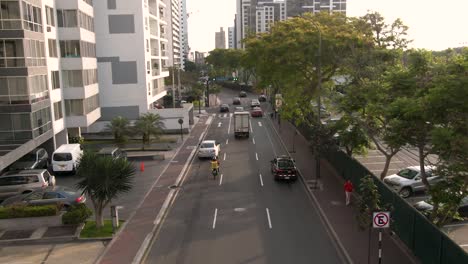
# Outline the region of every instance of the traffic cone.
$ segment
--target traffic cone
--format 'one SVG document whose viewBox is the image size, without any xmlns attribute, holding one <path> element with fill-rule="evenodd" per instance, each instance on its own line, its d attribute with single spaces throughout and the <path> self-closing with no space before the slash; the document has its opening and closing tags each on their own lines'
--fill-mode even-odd
<svg viewBox="0 0 468 264">
<path fill-rule="evenodd" d="M 140 165 L 140 170 L 142 173 L 145 169 L 144 166 L 144 162 L 141 162 Z"/>
</svg>

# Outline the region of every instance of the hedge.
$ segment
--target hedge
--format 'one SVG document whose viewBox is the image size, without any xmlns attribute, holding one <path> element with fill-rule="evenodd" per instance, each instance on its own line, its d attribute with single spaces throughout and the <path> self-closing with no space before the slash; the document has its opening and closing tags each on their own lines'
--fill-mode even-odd
<svg viewBox="0 0 468 264">
<path fill-rule="evenodd" d="M 92 211 L 84 204 L 79 204 L 71 207 L 62 217 L 62 223 L 65 224 L 78 224 L 83 223 L 92 215 Z"/>
<path fill-rule="evenodd" d="M 60 210 L 57 205 L 30 206 L 22 205 L 12 205 L 14 206 L 0 207 L 0 219 L 22 218 L 31 217 L 56 216 Z"/>
</svg>

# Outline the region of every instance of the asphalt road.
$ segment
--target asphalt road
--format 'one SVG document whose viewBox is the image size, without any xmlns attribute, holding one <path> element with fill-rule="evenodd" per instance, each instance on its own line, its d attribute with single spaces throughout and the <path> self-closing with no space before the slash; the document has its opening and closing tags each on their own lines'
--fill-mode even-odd
<svg viewBox="0 0 468 264">
<path fill-rule="evenodd" d="M 250 139 L 235 139 L 233 133 L 233 120 L 230 114 L 216 113 L 206 138 L 221 142 L 221 152 L 220 156 L 221 166 L 220 175 L 215 181 L 211 174 L 209 160 L 195 160 L 191 165 L 185 182 L 155 238 L 152 242 L 145 259 L 145 263 L 312 263 L 343 263 L 333 243 L 306 193 L 305 188 L 300 181 L 290 183 L 274 181 L 270 171 L 270 162 L 275 156 L 286 153 L 264 118 L 251 118 L 252 132 Z M 232 104 L 233 92 L 225 91 L 218 97 L 222 103 Z M 243 106 L 248 109 L 250 100 L 242 98 Z"/>
</svg>

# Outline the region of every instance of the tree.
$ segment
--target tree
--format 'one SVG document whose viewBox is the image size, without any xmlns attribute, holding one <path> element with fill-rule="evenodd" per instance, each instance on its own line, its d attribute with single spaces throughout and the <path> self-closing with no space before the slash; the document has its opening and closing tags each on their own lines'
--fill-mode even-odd
<svg viewBox="0 0 468 264">
<path fill-rule="evenodd" d="M 195 63 L 189 60 L 185 59 L 185 71 L 188 72 L 195 72 L 197 69 L 197 67 Z"/>
<path fill-rule="evenodd" d="M 133 186 L 133 182 L 135 171 L 135 169 L 133 165 L 125 159 L 116 159 L 106 156 L 99 156 L 92 152 L 85 152 L 81 158 L 79 164 L 77 171 L 77 176 L 80 177 L 80 181 L 76 185 L 86 196 L 90 198 L 95 210 L 95 219 L 97 228 L 100 228 L 104 226 L 103 211 L 111 201 L 120 195 L 129 192 Z"/>
<path fill-rule="evenodd" d="M 360 127 L 358 123 L 354 122 L 352 118 L 350 118 L 343 116 L 337 123 L 330 128 L 332 132 L 336 137 L 338 141 L 339 146 L 343 147 L 348 156 L 353 156 L 353 154 L 365 154 L 367 150 L 370 146 L 370 142 L 364 130 Z"/>
<path fill-rule="evenodd" d="M 109 124 L 107 126 L 107 130 L 109 130 L 112 134 L 116 143 L 116 144 L 120 145 L 126 142 L 127 141 L 127 137 L 130 132 L 129 125 L 129 121 L 127 118 L 120 116 L 116 116 L 118 117 L 113 118 Z"/>
<path fill-rule="evenodd" d="M 367 175 L 360 179 L 359 188 L 360 199 L 359 199 L 357 204 L 358 210 L 357 218 L 359 226 L 361 230 L 365 230 L 371 227 L 372 221 L 373 212 L 381 210 L 381 204 L 380 195 L 378 191 L 377 187 L 371 175 Z"/>
<path fill-rule="evenodd" d="M 162 122 L 160 117 L 158 114 L 150 113 L 146 113 L 139 117 L 139 118 L 135 123 L 135 129 L 137 133 L 141 135 L 142 139 L 142 149 L 144 149 L 145 145 L 150 143 L 151 139 L 151 137 L 153 137 L 157 138 L 162 132 L 162 128 L 164 127 L 164 123 Z"/>
</svg>

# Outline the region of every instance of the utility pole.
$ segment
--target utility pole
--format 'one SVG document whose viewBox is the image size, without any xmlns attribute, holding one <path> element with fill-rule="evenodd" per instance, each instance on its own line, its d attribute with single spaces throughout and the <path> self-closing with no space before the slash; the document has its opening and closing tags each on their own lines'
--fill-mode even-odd
<svg viewBox="0 0 468 264">
<path fill-rule="evenodd" d="M 174 64 L 173 62 L 172 69 L 172 96 L 173 108 L 175 108 L 175 75 L 174 68 Z"/>
<path fill-rule="evenodd" d="M 206 98 L 207 96 L 206 101 L 206 107 L 209 107 L 209 77 L 206 82 Z"/>
<path fill-rule="evenodd" d="M 179 61 L 178 70 L 178 92 L 179 100 L 181 100 L 181 86 L 180 73 L 180 69 L 181 65 Z"/>
</svg>

